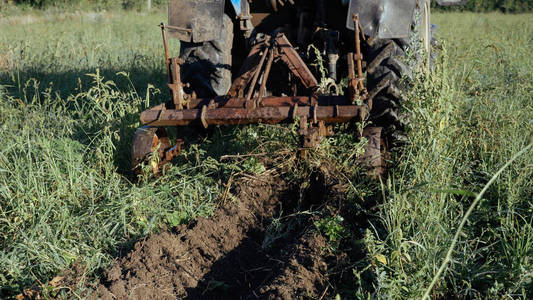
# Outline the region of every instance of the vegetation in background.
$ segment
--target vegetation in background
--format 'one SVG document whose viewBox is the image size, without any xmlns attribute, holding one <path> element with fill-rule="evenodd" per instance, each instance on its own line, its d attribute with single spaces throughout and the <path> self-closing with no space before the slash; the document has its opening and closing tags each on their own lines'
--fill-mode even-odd
<svg viewBox="0 0 533 300">
<path fill-rule="evenodd" d="M 410 142 L 394 161 L 396 165 L 381 189 L 364 181 L 352 160 L 361 150 L 360 144 L 355 145 L 353 134 L 342 133 L 328 139 L 302 163 L 297 163 L 293 155 L 298 141 L 295 126 L 250 126 L 239 128 L 216 128 L 209 138 L 187 141 L 191 145 L 166 174 L 156 179 L 136 178 L 129 170 L 129 149 L 140 111 L 167 98 L 160 33 L 156 25 L 166 17 L 162 14 L 127 13 L 82 14 L 69 17 L 39 18 L 29 23 L 0 23 L 0 140 L 5 142 L 0 150 L 0 296 L 14 295 L 39 281 L 45 284 L 66 267 L 80 266 L 87 278 L 94 278 L 113 258 L 127 250 L 137 238 L 159 229 L 173 226 L 212 212 L 226 189 L 225 182 L 242 172 L 253 174 L 264 172 L 265 166 L 253 156 L 243 159 L 221 160 L 222 155 L 273 152 L 270 156 L 276 163 L 289 162 L 295 171 L 285 175 L 301 181 L 323 161 L 331 162 L 346 179 L 346 200 L 361 205 L 360 214 L 371 215 L 367 224 L 356 228 L 344 218 L 327 216 L 316 222 L 316 227 L 331 241 L 332 252 L 346 246 L 362 248 L 365 256 L 352 264 L 357 284 L 350 287 L 343 297 L 414 298 L 421 296 L 442 262 L 462 217 L 473 200 L 472 194 L 478 192 L 499 168 L 530 142 L 533 131 L 533 64 L 530 35 L 533 29 L 531 15 L 507 16 L 500 14 L 443 14 L 434 16 L 442 48 L 433 75 L 418 77 L 406 107 L 410 116 L 408 136 Z M 489 298 L 516 297 L 531 298 L 533 291 L 533 155 L 530 151 L 507 169 L 485 195 L 464 229 L 453 255 L 453 261 L 431 294 L 436 298 L 478 297 Z M 377 211 L 366 210 L 362 203 L 382 193 L 384 198 Z"/>
<path fill-rule="evenodd" d="M 21 97 L 24 83 L 31 78 L 38 78 L 41 88 L 51 87 L 53 92 L 63 98 L 87 89 L 92 85 L 92 79 L 86 74 L 95 72 L 98 67 L 101 76 L 114 82 L 119 90 L 131 89 L 142 98 L 146 96 L 148 89 L 164 86 L 166 78 L 160 75 L 165 73 L 163 50 L 159 24 L 167 18 L 163 13 L 153 14 L 109 12 L 100 13 L 72 14 L 44 16 L 40 14 L 30 15 L 26 18 L 16 16 L 6 23 L 0 22 L 0 83 L 6 87 L 10 93 Z M 177 55 L 179 50 L 177 40 L 170 39 L 171 55 Z M 166 97 L 167 89 L 152 91 L 156 97 Z M 131 76 L 118 75 L 119 71 Z"/>
<path fill-rule="evenodd" d="M 114 9 L 121 8 L 128 9 L 145 10 L 147 7 L 147 0 L 57 0 L 0 0 L 0 9 L 4 6 L 12 4 L 16 4 L 20 6 L 29 6 L 47 9 L 52 7 L 66 9 L 93 9 L 97 10 L 106 9 Z M 443 7 L 437 5 L 435 0 L 431 0 L 433 7 L 440 11 L 463 11 L 482 12 L 499 11 L 509 13 L 517 13 L 533 11 L 533 2 L 529 0 L 467 0 L 464 6 L 459 6 Z M 168 0 L 151 0 L 152 7 L 162 7 L 167 5 Z"/>
<path fill-rule="evenodd" d="M 465 4 L 461 6 L 454 6 L 446 7 L 438 6 L 435 0 L 432 0 L 432 5 L 433 7 L 443 11 L 463 11 L 482 12 L 499 11 L 509 13 L 514 13 L 529 12 L 533 11 L 533 2 L 529 0 L 466 0 Z"/>
<path fill-rule="evenodd" d="M 4 4 L 4 6 L 16 4 L 20 6 L 26 6 L 35 7 L 43 9 L 51 8 L 74 9 L 92 9 L 96 10 L 107 9 L 114 9 L 121 8 L 126 9 L 147 10 L 147 0 L 0 0 L 0 9 Z M 151 7 L 162 7 L 167 5 L 168 0 L 151 0 Z"/>
</svg>

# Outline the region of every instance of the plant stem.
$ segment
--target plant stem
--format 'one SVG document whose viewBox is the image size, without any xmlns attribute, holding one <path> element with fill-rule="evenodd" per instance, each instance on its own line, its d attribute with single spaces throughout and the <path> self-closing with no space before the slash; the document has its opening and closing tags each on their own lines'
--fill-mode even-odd
<svg viewBox="0 0 533 300">
<path fill-rule="evenodd" d="M 528 145 L 516 154 L 502 167 L 496 172 L 485 186 L 477 196 L 463 217 L 455 234 L 451 244 L 443 261 L 439 269 L 435 275 L 432 281 L 426 290 L 422 298 L 423 300 L 428 299 L 431 291 L 438 280 L 444 271 L 447 265 L 450 261 L 452 257 L 452 254 L 458 240 L 460 234 L 469 217 L 474 210 L 478 203 L 482 198 L 485 193 L 488 189 L 496 180 L 503 171 L 509 166 L 520 156 L 529 150 L 533 146 L 533 142 Z"/>
</svg>

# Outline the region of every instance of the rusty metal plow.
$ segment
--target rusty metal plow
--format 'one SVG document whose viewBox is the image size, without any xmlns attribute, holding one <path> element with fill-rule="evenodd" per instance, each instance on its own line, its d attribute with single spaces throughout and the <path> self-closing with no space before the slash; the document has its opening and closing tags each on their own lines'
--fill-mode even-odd
<svg viewBox="0 0 533 300">
<path fill-rule="evenodd" d="M 160 161 L 154 168 L 154 173 L 158 173 L 161 166 L 170 161 L 181 149 L 181 140 L 173 148 L 169 142 L 163 127 L 168 126 L 180 126 L 199 125 L 206 128 L 212 125 L 239 125 L 260 123 L 275 124 L 299 121 L 303 148 L 315 147 L 323 137 L 333 134 L 331 124 L 366 120 L 369 113 L 369 102 L 362 80 L 361 61 L 362 57 L 358 45 L 360 33 L 356 32 L 356 53 L 347 55 L 350 79 L 347 96 L 317 96 L 315 92 L 318 84 L 316 79 L 285 36 L 279 33 L 272 37 L 266 37 L 256 43 L 251 49 L 237 77 L 234 81 L 227 95 L 213 98 L 198 98 L 193 94 L 184 94 L 184 85 L 180 79 L 180 68 L 181 60 L 177 58 L 170 58 L 165 33 L 166 26 L 161 24 L 168 74 L 168 85 L 171 90 L 172 100 L 142 112 L 140 118 L 143 127 L 138 130 L 134 139 L 132 158 L 135 166 L 158 147 Z M 308 91 L 309 96 L 265 96 L 267 83 L 274 61 L 281 61 Z M 375 150 L 371 149 L 366 156 L 376 156 Z M 373 158 L 370 165 L 379 165 L 378 159 Z M 370 139 L 375 146 L 377 141 Z M 164 142 L 156 144 L 159 140 Z"/>
</svg>

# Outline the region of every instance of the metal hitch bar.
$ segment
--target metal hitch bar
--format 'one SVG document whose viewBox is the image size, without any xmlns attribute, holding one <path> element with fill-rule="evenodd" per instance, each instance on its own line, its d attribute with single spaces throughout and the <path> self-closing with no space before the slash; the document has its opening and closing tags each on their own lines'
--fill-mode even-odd
<svg viewBox="0 0 533 300">
<path fill-rule="evenodd" d="M 343 123 L 355 119 L 362 121 L 368 113 L 366 106 L 348 105 L 322 106 L 316 104 L 312 106 L 305 105 L 257 107 L 253 109 L 244 108 L 228 107 L 210 108 L 205 105 L 201 108 L 193 109 L 183 109 L 179 110 L 171 109 L 153 109 L 145 111 L 141 113 L 141 123 L 145 125 L 156 126 L 186 126 L 191 124 L 196 121 L 200 122 L 206 127 L 209 125 L 240 125 L 256 123 L 261 123 L 274 124 L 288 122 L 295 119 L 304 117 L 316 123 L 322 121 L 326 123 Z M 287 97 L 287 103 L 291 99 Z M 240 101 L 240 99 L 235 99 L 235 101 Z"/>
</svg>

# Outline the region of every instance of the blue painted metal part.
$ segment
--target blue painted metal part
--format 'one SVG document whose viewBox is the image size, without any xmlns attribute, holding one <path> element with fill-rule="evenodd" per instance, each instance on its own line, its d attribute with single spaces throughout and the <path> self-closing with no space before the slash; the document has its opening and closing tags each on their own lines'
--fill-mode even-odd
<svg viewBox="0 0 533 300">
<path fill-rule="evenodd" d="M 235 12 L 237 16 L 241 14 L 241 0 L 231 0 L 231 4 L 233 5 Z"/>
</svg>

